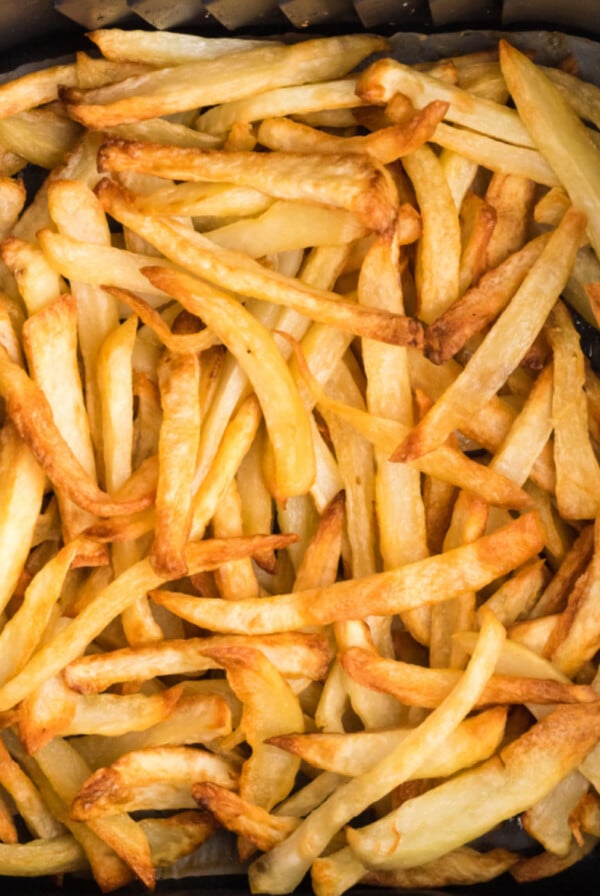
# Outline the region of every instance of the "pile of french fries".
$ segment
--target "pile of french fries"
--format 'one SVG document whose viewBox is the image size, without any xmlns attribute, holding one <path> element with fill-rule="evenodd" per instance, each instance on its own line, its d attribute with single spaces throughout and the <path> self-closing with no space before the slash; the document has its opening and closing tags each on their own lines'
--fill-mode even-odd
<svg viewBox="0 0 600 896">
<path fill-rule="evenodd" d="M 91 874 L 105 893 L 139 879 L 149 888 L 175 868 L 209 872 L 222 844 L 233 843 L 254 893 L 290 894 L 309 872 L 316 896 L 337 896 L 359 882 L 398 889 L 484 882 L 508 872 L 519 882 L 548 877 L 591 853 L 600 838 L 600 500 L 600 381 L 582 351 L 572 312 L 596 327 L 600 314 L 600 89 L 578 79 L 574 59 L 548 70 L 511 46 L 410 67 L 391 57 L 384 37 L 348 35 L 284 43 L 110 29 L 89 35 L 97 51 L 0 86 L 0 873 L 6 875 Z M 516 817 L 529 838 L 526 852 L 494 845 L 494 830 Z M 29 197 L 19 173 L 30 163 L 49 169 L 41 189 Z"/>
</svg>

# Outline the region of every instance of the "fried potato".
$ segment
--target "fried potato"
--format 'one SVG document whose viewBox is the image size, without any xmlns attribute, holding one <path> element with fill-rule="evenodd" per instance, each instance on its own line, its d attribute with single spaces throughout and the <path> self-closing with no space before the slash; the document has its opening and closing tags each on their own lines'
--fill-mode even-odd
<svg viewBox="0 0 600 896">
<path fill-rule="evenodd" d="M 288 46 L 267 43 L 214 58 L 180 64 L 128 79 L 117 84 L 89 91 L 68 88 L 61 93 L 72 117 L 89 127 L 103 129 L 109 126 L 171 114 L 248 96 L 269 89 L 313 81 L 321 81 L 346 74 L 371 53 L 385 48 L 388 42 L 376 36 L 347 35 L 333 38 L 317 39 Z"/>
<path fill-rule="evenodd" d="M 248 872 L 251 891 L 289 894 L 309 872 L 317 896 L 339 896 L 356 885 L 395 888 L 461 886 L 512 874 L 516 882 L 541 879 L 578 863 L 598 842 L 600 769 L 597 480 L 600 439 L 600 390 L 595 351 L 580 346 L 580 319 L 597 328 L 600 304 L 597 227 L 599 88 L 580 80 L 573 57 L 556 69 L 541 67 L 508 45 L 409 66 L 385 38 L 368 34 L 276 41 L 101 28 L 91 33 L 95 53 L 2 83 L 0 102 L 0 875 L 85 873 L 103 892 L 176 875 Z M 537 848 L 506 851 L 497 831 L 514 816 Z M 16 173 L 30 161 L 50 168 L 43 184 L 29 196 Z"/>
<path fill-rule="evenodd" d="M 138 811 L 144 808 L 192 808 L 196 805 L 191 793 L 190 782 L 207 780 L 231 789 L 237 784 L 238 773 L 231 763 L 201 748 L 164 746 L 129 753 L 108 767 L 99 769 L 87 779 L 75 797 L 71 809 L 72 816 L 77 820 L 85 820 L 114 815 L 120 812 Z"/>
</svg>

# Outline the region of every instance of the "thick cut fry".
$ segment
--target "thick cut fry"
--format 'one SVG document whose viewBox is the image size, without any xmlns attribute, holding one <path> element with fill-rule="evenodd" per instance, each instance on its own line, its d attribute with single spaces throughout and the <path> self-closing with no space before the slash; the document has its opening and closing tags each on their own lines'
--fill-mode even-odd
<svg viewBox="0 0 600 896">
<path fill-rule="evenodd" d="M 40 105 L 44 105 L 57 99 L 59 87 L 63 85 L 68 86 L 76 84 L 76 68 L 74 64 L 67 64 L 44 68 L 30 73 L 0 85 L 0 118 L 5 118 Z"/>
<path fill-rule="evenodd" d="M 532 138 L 559 178 L 575 207 L 587 216 L 587 232 L 596 253 L 600 255 L 600 151 L 591 139 L 585 127 L 544 72 L 519 51 L 503 40 L 500 44 L 500 58 L 502 71 L 520 116 Z"/>
<path fill-rule="evenodd" d="M 375 62 L 360 76 L 356 92 L 364 99 L 377 104 L 389 102 L 395 94 L 402 93 L 408 96 L 418 109 L 434 100 L 441 100 L 449 104 L 446 116 L 448 120 L 507 142 L 527 147 L 532 145 L 532 139 L 516 113 L 501 104 L 472 96 L 465 90 L 391 59 L 382 59 Z"/>
<path fill-rule="evenodd" d="M 453 201 L 440 163 L 430 147 L 423 146 L 404 158 L 403 164 L 414 187 L 422 220 L 423 234 L 418 245 L 415 275 L 418 301 L 418 311 L 421 318 L 429 323 L 439 316 L 459 297 L 460 229 L 457 211 Z"/>
<path fill-rule="evenodd" d="M 412 729 L 408 728 L 390 729 L 376 731 L 345 732 L 283 735 L 271 738 L 271 742 L 281 748 L 291 751 L 315 767 L 325 769 L 347 777 L 360 775 L 372 767 L 406 738 Z M 489 757 L 499 745 L 503 735 L 507 710 L 497 707 L 466 719 L 449 737 L 443 753 L 426 761 L 423 769 L 414 771 L 414 778 L 420 778 L 422 772 L 431 777 L 446 777 L 469 764 L 474 764 Z"/>
<path fill-rule="evenodd" d="M 205 232 L 206 237 L 224 248 L 245 253 L 252 258 L 259 258 L 275 252 L 282 252 L 310 247 L 343 245 L 366 236 L 368 232 L 352 213 L 340 208 L 328 208 L 310 203 L 279 200 L 274 202 L 260 217 L 236 221 Z"/>
<path fill-rule="evenodd" d="M 585 380 L 583 356 L 579 343 L 579 338 L 564 305 L 557 303 L 550 316 L 547 331 L 553 349 L 554 365 L 552 412 L 554 423 L 554 453 L 556 464 L 556 496 L 561 515 L 567 519 L 588 519 L 596 516 L 600 497 L 600 467 L 594 453 L 588 430 L 587 419 L 588 409 L 583 389 Z"/>
<path fill-rule="evenodd" d="M 28 445 L 21 439 L 12 423 L 5 422 L 0 433 L 0 606 L 3 610 L 8 603 L 26 562 L 38 516 L 41 510 L 46 477 Z"/>
<path fill-rule="evenodd" d="M 127 30 L 116 28 L 108 28 L 90 31 L 86 36 L 98 47 L 105 58 L 112 61 L 141 63 L 158 67 L 181 64 L 198 59 L 215 58 L 225 54 L 262 45 L 263 41 L 256 41 L 243 38 L 208 38 L 197 35 L 159 31 L 137 30 Z"/>
<path fill-rule="evenodd" d="M 495 323 L 462 373 L 446 391 L 443 399 L 436 403 L 394 453 L 393 460 L 405 461 L 428 452 L 439 445 L 467 416 L 476 413 L 498 391 L 541 329 L 567 278 L 573 263 L 586 221 L 577 211 L 567 213 L 517 291 L 512 301 Z"/>
<path fill-rule="evenodd" d="M 140 294 L 154 306 L 163 304 L 169 299 L 164 293 L 152 287 L 140 272 L 141 268 L 156 261 L 151 255 L 143 255 L 110 246 L 99 246 L 89 242 L 84 242 L 46 229 L 39 232 L 38 237 L 45 256 L 51 266 L 70 280 L 98 286 L 104 284 L 134 291 Z"/>
<path fill-rule="evenodd" d="M 400 568 L 353 581 L 338 582 L 326 588 L 232 603 L 206 598 L 201 600 L 166 591 L 153 591 L 153 599 L 196 624 L 218 632 L 263 633 L 293 630 L 307 625 L 324 624 L 339 620 L 360 618 L 364 615 L 389 615 L 452 597 L 468 590 L 477 590 L 501 575 L 527 561 L 539 551 L 543 543 L 543 534 L 537 513 L 528 513 L 489 536 L 485 536 L 473 543 Z"/>
<path fill-rule="evenodd" d="M 225 102 L 202 113 L 196 121 L 196 128 L 209 134 L 218 135 L 228 132 L 237 122 L 253 122 L 277 116 L 294 115 L 306 115 L 321 110 L 326 110 L 330 113 L 341 110 L 352 110 L 365 104 L 356 93 L 356 76 L 332 81 L 271 89 L 242 99 Z"/>
<path fill-rule="evenodd" d="M 286 678 L 306 677 L 317 680 L 324 678 L 328 668 L 329 650 L 325 636 L 320 634 L 305 634 L 299 633 L 264 636 L 259 644 L 250 636 L 215 636 L 167 641 L 145 647 L 127 648 L 100 654 L 92 654 L 78 659 L 65 668 L 63 674 L 69 687 L 83 694 L 98 693 L 118 682 L 129 681 L 142 681 L 148 678 L 166 675 L 184 675 L 218 667 L 205 651 L 211 647 L 240 645 L 249 647 L 255 644 Z"/>
</svg>

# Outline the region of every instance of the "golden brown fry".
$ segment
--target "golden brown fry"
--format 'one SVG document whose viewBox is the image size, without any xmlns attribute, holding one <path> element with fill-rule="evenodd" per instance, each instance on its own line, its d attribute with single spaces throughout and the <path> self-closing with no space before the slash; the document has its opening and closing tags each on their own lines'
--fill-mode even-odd
<svg viewBox="0 0 600 896">
<path fill-rule="evenodd" d="M 298 200 L 349 209 L 369 228 L 386 232 L 393 224 L 397 214 L 397 200 L 389 174 L 383 167 L 365 155 L 329 155 L 277 152 L 267 154 L 211 150 L 197 150 L 111 139 L 104 144 L 99 153 L 98 162 L 100 172 L 115 172 L 136 171 L 184 181 L 222 182 L 258 189 L 276 198 Z"/>
<path fill-rule="evenodd" d="M 73 502 L 99 516 L 108 516 L 130 513 L 148 506 L 151 500 L 144 498 L 120 503 L 101 490 L 82 467 L 61 435 L 54 421 L 51 409 L 42 391 L 17 364 L 11 361 L 5 349 L 0 345 L 0 391 L 6 402 L 7 412 L 22 438 L 27 442 L 36 458 L 51 480 L 56 481 Z"/>
<path fill-rule="evenodd" d="M 487 335 L 461 375 L 445 393 L 444 399 L 435 404 L 394 453 L 393 459 L 406 461 L 426 453 L 439 445 L 466 417 L 475 413 L 494 395 L 518 363 L 541 329 L 567 278 L 573 263 L 586 222 L 585 216 L 571 209 L 565 216 L 518 289 L 512 301 Z"/>
<path fill-rule="evenodd" d="M 484 274 L 480 281 L 450 306 L 448 310 L 435 320 L 425 331 L 425 355 L 436 364 L 443 363 L 458 352 L 470 337 L 483 330 L 508 303 L 547 243 L 549 235 L 541 235 L 520 248 L 497 267 Z"/>
<path fill-rule="evenodd" d="M 341 662 L 347 672 L 360 683 L 392 694 L 403 703 L 430 708 L 437 706 L 460 679 L 461 671 L 453 669 L 428 669 L 378 657 L 359 648 L 351 648 L 341 655 Z M 522 678 L 493 675 L 480 696 L 477 706 L 516 703 L 595 703 L 599 697 L 589 686 L 565 684 L 549 679 Z"/>
<path fill-rule="evenodd" d="M 340 153 L 366 153 L 384 164 L 388 164 L 416 149 L 431 138 L 437 125 L 442 119 L 447 109 L 447 103 L 434 101 L 412 117 L 408 122 L 377 130 L 366 136 L 344 137 L 327 134 L 292 120 L 271 118 L 261 121 L 258 132 L 258 142 L 273 150 L 299 152 Z"/>
<path fill-rule="evenodd" d="M 539 551 L 544 541 L 538 515 L 534 512 L 526 514 L 491 535 L 485 536 L 472 544 L 393 570 L 356 580 L 338 582 L 326 588 L 232 603 L 206 598 L 200 601 L 174 592 L 154 591 L 152 599 L 197 624 L 218 631 L 243 632 L 259 634 L 278 631 L 289 631 L 299 627 L 361 617 L 365 615 L 389 615 L 448 598 L 464 591 L 475 590 L 526 561 Z"/>
</svg>

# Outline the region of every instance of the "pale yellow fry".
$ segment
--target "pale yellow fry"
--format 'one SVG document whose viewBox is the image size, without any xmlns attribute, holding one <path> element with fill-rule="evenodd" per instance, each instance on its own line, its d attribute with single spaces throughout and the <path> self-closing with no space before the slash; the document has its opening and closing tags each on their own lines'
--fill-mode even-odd
<svg viewBox="0 0 600 896">
<path fill-rule="evenodd" d="M 72 64 L 67 64 L 47 67 L 11 80 L 0 86 L 0 118 L 4 118 L 43 104 L 49 103 L 57 99 L 59 85 L 76 85 L 76 66 Z"/>
<path fill-rule="evenodd" d="M 16 282 L 29 314 L 35 313 L 59 297 L 62 291 L 61 279 L 48 263 L 44 256 L 35 245 L 14 235 L 4 240 L 0 247 L 0 253 L 4 262 L 15 278 Z"/>
<path fill-rule="evenodd" d="M 501 104 L 473 96 L 467 91 L 387 57 L 375 62 L 360 76 L 356 92 L 364 99 L 377 104 L 388 103 L 398 92 L 407 95 L 416 107 L 420 108 L 434 100 L 441 100 L 450 104 L 445 116 L 448 120 L 504 141 L 527 147 L 533 145 L 532 139 L 516 112 Z"/>
<path fill-rule="evenodd" d="M 362 618 L 366 615 L 389 615 L 456 596 L 464 591 L 477 590 L 504 573 L 524 563 L 540 550 L 544 535 L 536 512 L 526 514 L 490 535 L 485 536 L 473 543 L 399 568 L 359 579 L 338 582 L 328 587 L 291 594 L 232 602 L 209 598 L 197 599 L 173 592 L 153 591 L 153 599 L 198 625 L 215 631 L 260 634 L 279 631 L 290 631 L 309 625 L 322 625 L 341 620 Z"/>
<path fill-rule="evenodd" d="M 439 123 L 430 139 L 433 143 L 453 151 L 486 168 L 496 172 L 528 178 L 537 183 L 553 187 L 559 183 L 558 177 L 540 152 L 531 148 L 513 145 L 476 132 L 476 126 L 472 124 L 473 130 L 467 130 Z"/>
<path fill-rule="evenodd" d="M 42 108 L 24 112 L 5 118 L 0 118 L 0 144 L 10 152 L 19 151 L 28 162 L 47 169 L 53 169 L 61 163 L 68 152 L 72 150 L 81 133 L 80 127 L 74 122 L 50 108 Z"/>
<path fill-rule="evenodd" d="M 21 438 L 12 424 L 6 422 L 0 432 L 0 606 L 3 610 L 10 599 L 28 556 L 37 520 L 41 510 L 46 480 L 45 474 L 29 447 Z"/>
<path fill-rule="evenodd" d="M 262 214 L 274 201 L 259 190 L 219 183 L 192 183 L 188 182 L 159 188 L 148 194 L 136 197 L 136 207 L 147 215 L 186 215 L 204 217 L 209 219 L 236 218 Z"/>
<path fill-rule="evenodd" d="M 270 740 L 279 747 L 293 752 L 311 765 L 348 777 L 353 777 L 365 773 L 398 746 L 413 730 L 408 727 L 388 728 L 381 730 L 349 732 L 294 734 L 274 737 Z M 430 757 L 412 774 L 412 778 L 429 777 L 446 777 L 461 769 L 487 759 L 498 747 L 503 736 L 506 719 L 506 708 L 496 707 L 465 719 L 448 737 L 444 750 L 438 755 Z"/>
<path fill-rule="evenodd" d="M 97 460 L 101 459 L 102 441 L 97 371 L 98 352 L 103 341 L 118 324 L 118 308 L 115 300 L 93 285 L 70 278 L 70 289 L 77 302 L 77 322 L 79 343 L 84 365 L 85 379 L 84 383 L 86 403 Z M 69 238 L 84 241 L 109 248 L 111 238 L 106 216 L 92 190 L 83 181 L 57 178 L 48 185 L 47 199 L 49 212 L 59 232 Z"/>
<path fill-rule="evenodd" d="M 156 118 L 133 123 L 118 125 L 107 129 L 106 133 L 110 136 L 118 137 L 128 140 L 156 143 L 166 143 L 174 146 L 208 148 L 215 148 L 221 145 L 221 141 L 218 137 L 198 132 L 190 127 L 160 118 Z"/>
<path fill-rule="evenodd" d="M 107 211 L 157 248 L 167 257 L 199 276 L 218 286 L 246 296 L 284 305 L 310 317 L 345 330 L 395 343 L 419 345 L 422 338 L 422 328 L 413 319 L 367 308 L 341 300 L 337 294 L 302 283 L 298 278 L 290 277 L 273 270 L 268 270 L 253 260 L 241 254 L 222 249 L 199 234 L 182 227 L 176 222 L 157 218 L 148 218 L 135 212 L 135 199 L 106 178 L 98 188 L 101 199 Z"/>
<path fill-rule="evenodd" d="M 165 268 L 152 268 L 143 270 L 155 285 L 174 295 L 189 310 L 199 315 L 234 355 L 255 389 L 264 417 L 276 460 L 276 487 L 281 497 L 303 494 L 310 488 L 315 475 L 314 454 L 312 447 L 312 436 L 307 414 L 289 370 L 269 332 L 237 301 L 225 293 L 187 275 L 172 272 Z"/>
<path fill-rule="evenodd" d="M 432 860 L 495 826 L 499 822 L 527 808 L 550 791 L 560 780 L 576 766 L 596 742 L 600 725 L 600 706 L 595 704 L 585 708 L 574 706 L 560 707 L 503 750 L 500 757 L 495 757 L 476 769 L 462 774 L 417 798 L 409 801 L 377 823 L 349 833 L 350 845 L 356 856 L 372 867 L 397 868 Z M 488 797 L 481 801 L 483 787 Z"/>
<path fill-rule="evenodd" d="M 424 146 L 403 158 L 403 165 L 414 187 L 420 211 L 423 230 L 421 239 L 418 244 L 415 275 L 418 300 L 418 314 L 429 324 L 442 313 L 458 298 L 461 246 L 458 214 L 440 163 L 430 147 Z"/>
<path fill-rule="evenodd" d="M 560 303 L 551 312 L 547 332 L 553 348 L 554 358 L 554 370 L 552 404 L 552 414 L 554 425 L 554 451 L 557 478 L 556 491 L 559 510 L 564 518 L 595 518 L 600 498 L 600 467 L 594 453 L 588 430 L 588 409 L 583 389 L 585 379 L 583 354 L 581 350 L 578 336 L 565 306 Z"/>
<path fill-rule="evenodd" d="M 71 115 L 87 126 L 100 129 L 117 124 L 151 118 L 249 96 L 272 88 L 325 80 L 346 74 L 372 52 L 384 49 L 388 43 L 385 39 L 367 35 L 349 35 L 333 38 L 315 39 L 288 46 L 266 44 L 213 59 L 207 59 L 166 68 L 103 88 L 90 91 L 67 90 L 64 94 Z"/>
<path fill-rule="evenodd" d="M 327 208 L 302 202 L 290 202 L 282 200 L 274 202 L 264 213 L 255 218 L 236 221 L 204 232 L 205 236 L 223 248 L 244 253 L 256 259 L 271 253 L 289 251 L 294 249 L 321 246 L 339 246 L 361 238 L 368 233 L 352 213 L 343 209 Z"/>
<path fill-rule="evenodd" d="M 114 28 L 107 28 L 90 31 L 86 36 L 97 45 L 104 57 L 109 60 L 142 63 L 159 67 L 180 64 L 198 59 L 213 58 L 233 52 L 263 45 L 265 41 L 242 38 L 207 38 L 203 36 L 165 31 L 129 30 Z"/>
<path fill-rule="evenodd" d="M 224 646 L 252 646 L 258 643 L 249 636 L 222 636 L 214 635 L 203 638 L 188 638 L 184 640 L 166 640 L 156 644 L 89 655 L 77 659 L 64 669 L 63 674 L 68 686 L 81 693 L 94 693 L 102 691 L 119 682 L 128 681 L 139 681 L 165 675 L 188 675 L 216 667 L 205 652 L 205 648 Z M 260 649 L 287 679 L 305 676 L 317 679 L 325 677 L 329 655 L 327 643 L 323 635 L 295 633 L 291 634 L 282 633 L 261 638 Z"/>
<path fill-rule="evenodd" d="M 508 306 L 489 332 L 463 371 L 395 452 L 392 458 L 405 461 L 426 453 L 441 444 L 453 429 L 457 427 L 467 415 L 473 415 L 491 399 L 518 363 L 541 329 L 549 312 L 565 284 L 573 264 L 586 222 L 584 216 L 572 209 L 563 219 Z"/>
<path fill-rule="evenodd" d="M 500 44 L 500 58 L 502 71 L 520 116 L 540 151 L 549 163 L 569 195 L 574 206 L 587 216 L 587 232 L 596 253 L 600 255 L 600 150 L 577 115 L 571 109 L 556 87 L 539 68 L 523 54 L 503 40 Z"/>
<path fill-rule="evenodd" d="M 249 871 L 249 878 L 253 889 L 276 893 L 288 892 L 299 883 L 313 860 L 318 857 L 336 832 L 355 816 L 407 778 L 425 757 L 439 749 L 471 709 L 492 672 L 505 635 L 504 629 L 490 613 L 482 629 L 477 649 L 460 681 L 445 701 L 408 735 L 400 745 L 365 773 L 338 788 L 336 792 L 308 817 L 290 837 L 251 865 Z"/>
<path fill-rule="evenodd" d="M 64 234 L 57 234 L 50 230 L 43 230 L 37 235 L 45 257 L 54 270 L 59 272 L 70 280 L 99 286 L 104 285 L 128 289 L 140 294 L 154 306 L 165 303 L 169 299 L 163 292 L 154 288 L 140 272 L 141 268 L 155 262 L 155 257 L 148 255 L 142 255 L 110 246 L 102 246 L 87 242 L 80 241 Z"/>
<path fill-rule="evenodd" d="M 290 115 L 304 115 L 325 110 L 351 109 L 364 104 L 355 91 L 357 80 L 355 76 L 320 83 L 278 88 L 261 92 L 243 99 L 223 103 L 202 113 L 196 120 L 196 126 L 199 130 L 216 135 L 229 131 L 236 122 L 254 122 L 270 117 Z"/>
<path fill-rule="evenodd" d="M 239 408 L 232 416 L 230 421 L 226 423 L 223 434 L 206 472 L 198 470 L 196 476 L 201 473 L 202 477 L 194 496 L 194 514 L 192 530 L 192 540 L 201 538 L 215 511 L 217 504 L 226 492 L 255 436 L 261 419 L 260 407 L 256 395 L 251 395 L 241 403 Z"/>
<path fill-rule="evenodd" d="M 7 876 L 39 878 L 48 875 L 58 875 L 88 869 L 88 864 L 84 851 L 70 833 L 52 837 L 33 839 L 26 843 L 10 844 L 0 843 L 0 873 Z"/>
</svg>

